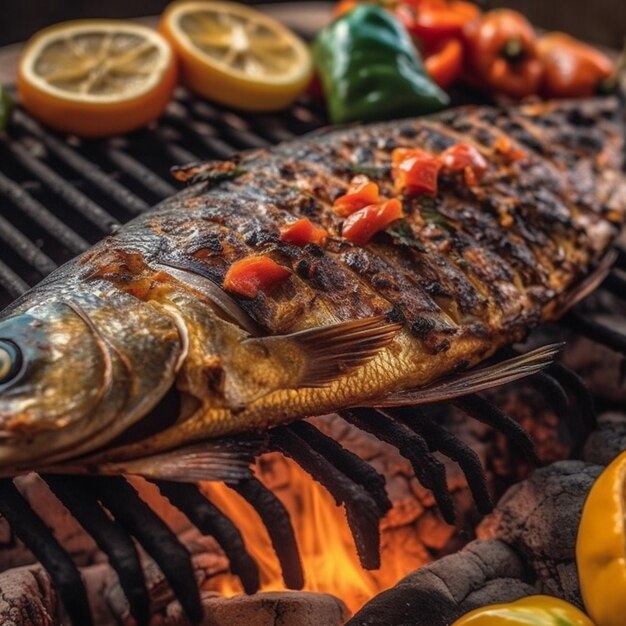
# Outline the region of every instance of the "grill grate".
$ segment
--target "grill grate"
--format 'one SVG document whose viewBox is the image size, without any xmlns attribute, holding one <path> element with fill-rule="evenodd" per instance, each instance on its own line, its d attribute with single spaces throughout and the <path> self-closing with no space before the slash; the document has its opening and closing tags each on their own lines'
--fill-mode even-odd
<svg viewBox="0 0 626 626">
<path fill-rule="evenodd" d="M 87 141 L 55 134 L 42 127 L 23 110 L 17 109 L 5 136 L 0 136 L 0 309 L 61 264 L 78 254 L 125 222 L 175 192 L 180 187 L 169 174 L 171 166 L 196 161 L 227 158 L 241 150 L 264 147 L 302 135 L 324 125 L 324 112 L 314 103 L 304 97 L 289 110 L 276 115 L 240 114 L 200 100 L 180 88 L 163 118 L 151 127 L 125 136 L 96 141 Z"/>
</svg>

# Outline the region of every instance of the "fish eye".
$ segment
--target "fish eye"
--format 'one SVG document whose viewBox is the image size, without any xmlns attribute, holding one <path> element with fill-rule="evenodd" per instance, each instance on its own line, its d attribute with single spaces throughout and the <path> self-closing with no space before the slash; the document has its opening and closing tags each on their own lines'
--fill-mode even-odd
<svg viewBox="0 0 626 626">
<path fill-rule="evenodd" d="M 22 358 L 21 351 L 16 345 L 11 342 L 0 340 L 0 386 L 9 382 L 21 371 Z"/>
</svg>

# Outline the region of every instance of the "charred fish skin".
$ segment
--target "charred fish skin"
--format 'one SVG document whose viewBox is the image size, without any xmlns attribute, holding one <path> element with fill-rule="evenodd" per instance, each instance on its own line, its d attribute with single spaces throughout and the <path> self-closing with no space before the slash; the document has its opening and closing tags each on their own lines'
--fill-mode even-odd
<svg viewBox="0 0 626 626">
<path fill-rule="evenodd" d="M 578 283 L 615 237 L 623 220 L 626 201 L 623 161 L 623 114 L 616 100 L 606 99 L 586 103 L 561 103 L 504 110 L 471 107 L 428 118 L 349 129 L 238 156 L 227 169 L 238 177 L 211 185 L 211 164 L 193 168 L 192 174 L 207 178 L 136 219 L 57 272 L 7 310 L 1 324 L 10 324 L 13 317 L 52 299 L 84 311 L 84 324 L 98 330 L 103 321 L 93 322 L 96 307 L 85 311 L 88 298 L 125 299 L 112 305 L 118 325 L 140 326 L 139 318 L 151 309 L 156 319 L 145 318 L 145 333 L 160 323 L 163 331 L 151 356 L 148 343 L 128 370 L 142 370 L 145 359 L 155 367 L 149 372 L 163 383 L 142 390 L 151 399 L 126 418 L 129 409 L 120 404 L 109 442 L 156 403 L 174 381 L 184 400 L 181 414 L 173 426 L 145 440 L 98 457 L 106 460 L 136 457 L 206 438 L 265 428 L 305 416 L 352 406 L 365 406 L 477 364 L 500 347 L 521 340 L 534 325 L 559 315 Z M 479 185 L 469 185 L 454 176 L 442 176 L 437 197 L 404 198 L 405 217 L 401 231 L 393 228 L 361 247 L 341 239 L 341 218 L 331 209 L 335 199 L 345 192 L 353 174 L 366 170 L 388 198 L 397 194 L 391 175 L 391 152 L 398 147 L 419 148 L 437 154 L 460 141 L 470 142 L 486 157 L 490 167 Z M 318 386 L 304 376 L 305 365 L 286 372 L 283 364 L 305 344 L 293 333 L 382 316 L 388 321 L 372 332 L 381 349 L 366 362 Z M 293 271 L 288 281 L 270 294 L 262 293 L 252 299 L 223 294 L 221 303 L 213 295 L 234 261 L 261 253 Z M 280 227 L 304 216 L 332 234 L 326 246 L 295 246 L 279 240 Z M 16 467 L 15 441 L 6 439 L 0 465 Z M 90 415 L 83 428 L 102 434 L 98 446 L 108 443 L 100 422 Z M 581 118 L 591 138 L 576 140 Z M 142 312 L 132 323 L 125 304 Z M 66 450 L 45 457 L 55 461 L 65 459 Z M 155 374 L 161 361 L 166 375 Z M 258 373 L 268 366 L 267 381 Z M 4 419 L 10 432 L 10 410 Z M 247 375 L 256 385 L 244 386 Z M 242 364 L 251 364 L 242 376 Z M 78 447 L 80 454 L 94 451 Z"/>
</svg>

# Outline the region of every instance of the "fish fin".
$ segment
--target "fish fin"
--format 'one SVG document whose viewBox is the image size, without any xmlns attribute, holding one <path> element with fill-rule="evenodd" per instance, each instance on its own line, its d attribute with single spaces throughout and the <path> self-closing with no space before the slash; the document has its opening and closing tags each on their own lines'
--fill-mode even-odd
<svg viewBox="0 0 626 626">
<path fill-rule="evenodd" d="M 566 301 L 554 312 L 553 317 L 558 320 L 576 305 L 586 298 L 600 286 L 610 273 L 618 257 L 618 253 L 614 250 L 610 250 L 604 256 L 590 274 L 583 279 L 569 294 Z"/>
<path fill-rule="evenodd" d="M 408 406 L 446 401 L 500 386 L 537 373 L 550 364 L 563 345 L 561 342 L 544 346 L 522 355 L 488 366 L 471 370 L 459 375 L 436 382 L 426 387 L 393 394 L 371 404 L 382 407 Z"/>
<path fill-rule="evenodd" d="M 237 410 L 258 399 L 278 390 L 308 387 L 323 387 L 367 362 L 392 342 L 402 325 L 397 323 L 389 323 L 383 315 L 339 323 L 296 332 L 292 334 L 250 338 L 243 340 L 229 356 L 226 366 L 227 372 L 224 385 L 224 397 L 228 406 Z"/>
<path fill-rule="evenodd" d="M 300 375 L 299 386 L 310 387 L 320 387 L 328 384 L 351 370 L 364 364 L 389 345 L 403 325 L 399 323 L 389 323 L 383 315 L 302 331 L 287 337 L 296 343 L 308 357 L 305 366 Z"/>
<path fill-rule="evenodd" d="M 180 482 L 217 481 L 237 481 L 251 476 L 250 466 L 265 447 L 265 439 L 260 436 L 235 438 L 228 437 L 196 443 L 180 448 L 137 459 L 107 463 L 98 466 L 97 474 L 126 474 L 137 475 L 152 479 L 159 479 Z"/>
</svg>

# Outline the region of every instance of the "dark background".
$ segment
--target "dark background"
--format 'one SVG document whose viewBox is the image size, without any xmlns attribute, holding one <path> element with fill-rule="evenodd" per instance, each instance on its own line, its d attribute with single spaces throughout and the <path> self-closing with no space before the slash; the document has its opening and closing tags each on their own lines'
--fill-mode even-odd
<svg viewBox="0 0 626 626">
<path fill-rule="evenodd" d="M 0 46 L 24 40 L 39 28 L 66 19 L 85 17 L 132 17 L 159 14 L 169 0 L 0 0 Z M 537 25 L 552 29 L 561 29 L 595 42 L 621 49 L 626 30 L 626 0 L 507 0 L 500 2 L 496 0 L 488 0 L 484 3 L 490 6 L 505 5 L 523 10 Z"/>
</svg>

